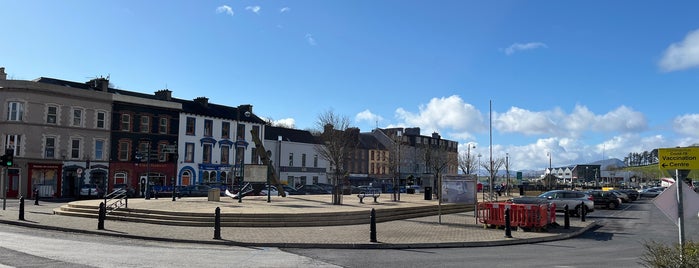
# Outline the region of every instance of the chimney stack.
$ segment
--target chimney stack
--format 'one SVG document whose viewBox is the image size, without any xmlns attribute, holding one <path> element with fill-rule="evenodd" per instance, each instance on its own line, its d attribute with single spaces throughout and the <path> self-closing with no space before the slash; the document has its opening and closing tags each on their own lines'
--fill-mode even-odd
<svg viewBox="0 0 699 268">
<path fill-rule="evenodd" d="M 5 67 L 0 67 L 0 80 L 6 80 L 7 78 L 7 74 L 5 72 Z"/>
<path fill-rule="evenodd" d="M 167 89 L 163 89 L 163 90 L 156 91 L 155 94 L 156 98 L 160 100 L 171 101 L 172 99 L 172 91 L 171 91 Z"/>
<path fill-rule="evenodd" d="M 194 99 L 195 102 L 200 104 L 204 106 L 204 107 L 208 107 L 208 100 L 210 100 L 206 97 L 198 97 Z"/>
</svg>

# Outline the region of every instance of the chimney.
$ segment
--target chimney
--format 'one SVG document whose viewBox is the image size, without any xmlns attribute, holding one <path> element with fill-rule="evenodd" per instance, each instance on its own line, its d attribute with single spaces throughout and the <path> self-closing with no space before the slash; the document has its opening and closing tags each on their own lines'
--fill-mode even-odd
<svg viewBox="0 0 699 268">
<path fill-rule="evenodd" d="M 89 81 L 87 83 L 90 88 L 105 92 L 108 92 L 109 84 L 109 80 L 101 77 L 100 78 L 96 78 Z"/>
<path fill-rule="evenodd" d="M 163 89 L 163 90 L 156 91 L 155 94 L 156 98 L 160 100 L 170 101 L 172 100 L 171 93 L 173 92 L 167 89 Z"/>
<path fill-rule="evenodd" d="M 210 100 L 206 97 L 198 97 L 194 99 L 195 102 L 200 104 L 205 107 L 208 107 L 208 100 Z"/>
<path fill-rule="evenodd" d="M 435 139 L 439 139 L 437 140 L 441 139 L 441 137 L 437 132 L 433 132 L 432 134 L 432 138 Z"/>
<path fill-rule="evenodd" d="M 0 67 L 0 80 L 6 80 L 7 76 L 7 74 L 5 72 L 5 67 Z"/>
</svg>

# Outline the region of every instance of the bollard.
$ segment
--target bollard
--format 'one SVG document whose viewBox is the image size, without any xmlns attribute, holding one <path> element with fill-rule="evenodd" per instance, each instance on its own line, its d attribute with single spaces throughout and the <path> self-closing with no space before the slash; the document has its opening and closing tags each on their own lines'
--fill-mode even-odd
<svg viewBox="0 0 699 268">
<path fill-rule="evenodd" d="M 19 203 L 20 201 L 19 208 L 19 220 L 25 220 L 24 215 L 24 197 L 22 196 L 20 196 Z"/>
<path fill-rule="evenodd" d="M 220 214 L 220 207 L 217 207 L 215 210 L 215 218 L 214 231 L 214 235 L 213 239 L 217 239 L 218 240 L 222 239 L 221 237 Z"/>
<path fill-rule="evenodd" d="M 505 216 L 505 237 L 508 238 L 512 238 L 511 231 L 510 213 L 510 209 L 511 208 L 507 207 L 504 212 L 505 213 L 504 218 Z"/>
<path fill-rule="evenodd" d="M 373 207 L 370 214 L 370 242 L 377 242 L 376 223 L 376 217 L 375 210 Z"/>
<path fill-rule="evenodd" d="M 125 208 L 128 208 L 128 199 L 129 199 L 127 195 L 124 199 L 125 201 Z"/>
<path fill-rule="evenodd" d="M 104 223 L 106 216 L 106 207 L 105 203 L 101 202 L 99 205 L 98 220 L 98 230 L 104 230 Z"/>
<path fill-rule="evenodd" d="M 564 207 L 564 229 L 569 229 L 570 225 L 570 214 L 568 205 L 566 204 Z"/>
<path fill-rule="evenodd" d="M 34 192 L 34 205 L 39 205 L 39 193 L 38 189 L 35 189 Z"/>
<path fill-rule="evenodd" d="M 587 212 L 587 208 L 584 203 L 583 201 L 581 204 L 581 211 L 580 216 L 581 222 L 585 222 L 586 212 Z"/>
</svg>

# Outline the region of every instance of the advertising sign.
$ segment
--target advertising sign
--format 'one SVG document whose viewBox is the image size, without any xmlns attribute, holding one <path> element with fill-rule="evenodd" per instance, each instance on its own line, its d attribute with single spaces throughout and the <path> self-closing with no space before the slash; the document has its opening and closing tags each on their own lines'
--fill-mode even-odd
<svg viewBox="0 0 699 268">
<path fill-rule="evenodd" d="M 441 203 L 474 204 L 477 202 L 477 180 L 475 175 L 446 175 L 442 177 L 442 184 L 440 193 Z"/>
</svg>

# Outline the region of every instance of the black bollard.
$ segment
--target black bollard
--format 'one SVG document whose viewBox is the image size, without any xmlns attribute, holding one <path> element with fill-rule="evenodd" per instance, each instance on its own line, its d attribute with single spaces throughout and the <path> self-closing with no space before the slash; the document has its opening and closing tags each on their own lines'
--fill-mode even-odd
<svg viewBox="0 0 699 268">
<path fill-rule="evenodd" d="M 101 202 L 99 205 L 98 220 L 98 230 L 104 230 L 104 223 L 106 216 L 106 207 L 105 203 Z"/>
<path fill-rule="evenodd" d="M 215 210 L 215 215 L 214 234 L 214 238 L 212 239 L 216 239 L 218 240 L 222 239 L 221 236 L 220 216 L 220 207 L 217 207 Z"/>
<path fill-rule="evenodd" d="M 373 207 L 370 214 L 370 242 L 377 242 L 377 238 L 376 221 L 376 217 L 375 210 Z"/>
<path fill-rule="evenodd" d="M 125 208 L 128 208 L 128 199 L 129 199 L 127 195 L 124 199 L 125 201 Z"/>
<path fill-rule="evenodd" d="M 587 214 L 587 208 L 584 203 L 583 201 L 581 204 L 581 211 L 580 216 L 581 222 L 585 222 L 586 212 Z"/>
<path fill-rule="evenodd" d="M 511 231 L 510 213 L 510 209 L 509 207 L 505 209 L 504 214 L 505 212 L 504 218 L 505 216 L 505 237 L 508 238 L 512 238 Z"/>
<path fill-rule="evenodd" d="M 568 205 L 566 204 L 564 207 L 564 229 L 569 229 L 570 225 L 570 214 Z"/>
<path fill-rule="evenodd" d="M 35 189 L 34 192 L 34 205 L 39 205 L 39 193 L 38 189 Z"/>
<path fill-rule="evenodd" d="M 19 220 L 25 220 L 24 215 L 24 197 L 22 196 L 20 196 L 19 203 L 20 201 L 19 208 Z"/>
</svg>

